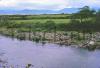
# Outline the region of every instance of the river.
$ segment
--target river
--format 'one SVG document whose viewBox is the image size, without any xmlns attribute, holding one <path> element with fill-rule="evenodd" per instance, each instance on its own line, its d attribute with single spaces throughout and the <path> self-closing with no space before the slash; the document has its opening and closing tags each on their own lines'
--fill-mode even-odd
<svg viewBox="0 0 100 68">
<path fill-rule="evenodd" d="M 0 64 L 2 65 L 6 64 L 7 65 L 14 65 L 15 67 L 16 68 L 25 68 L 24 66 L 27 64 L 32 64 L 33 66 L 33 68 L 100 68 L 100 50 L 90 51 L 86 50 L 86 49 L 70 47 L 71 46 L 62 46 L 55 44 L 48 43 L 44 44 L 34 42 L 26 40 L 22 41 L 17 39 L 13 39 L 8 37 L 2 36 L 0 34 Z"/>
</svg>

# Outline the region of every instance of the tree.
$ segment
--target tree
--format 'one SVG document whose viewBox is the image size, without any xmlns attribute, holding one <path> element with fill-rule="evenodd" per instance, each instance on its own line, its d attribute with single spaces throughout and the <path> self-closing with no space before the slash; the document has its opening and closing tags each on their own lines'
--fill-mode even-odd
<svg viewBox="0 0 100 68">
<path fill-rule="evenodd" d="M 86 32 L 90 32 L 93 31 L 93 27 L 95 27 L 93 25 L 94 21 L 93 20 L 95 16 L 95 10 L 90 9 L 88 6 L 84 6 L 83 8 L 80 8 L 80 11 L 74 14 L 72 14 L 71 18 L 72 16 L 71 23 L 73 25 L 69 25 L 72 26 L 74 29 L 75 30 L 79 31 L 83 33 L 83 38 L 85 38 L 85 34 Z"/>
<path fill-rule="evenodd" d="M 48 21 L 44 23 L 44 30 L 49 31 L 47 32 L 51 32 L 55 30 L 56 26 L 55 22 L 53 21 Z"/>
<path fill-rule="evenodd" d="M 95 22 L 95 27 L 94 27 L 96 31 L 100 31 L 99 28 L 100 30 L 100 9 L 96 14 L 96 19 L 95 20 L 96 24 Z"/>
<path fill-rule="evenodd" d="M 57 29 L 56 24 L 54 21 L 46 21 L 48 22 L 44 23 L 44 30 L 51 32 L 53 31 L 54 33 L 54 43 L 56 40 L 56 33 Z"/>
</svg>

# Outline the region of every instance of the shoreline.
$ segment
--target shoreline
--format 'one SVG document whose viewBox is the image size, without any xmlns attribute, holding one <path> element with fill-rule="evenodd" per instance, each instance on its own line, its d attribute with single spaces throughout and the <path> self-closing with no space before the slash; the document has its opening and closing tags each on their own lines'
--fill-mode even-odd
<svg viewBox="0 0 100 68">
<path fill-rule="evenodd" d="M 17 30 L 13 30 L 13 32 L 9 29 L 3 29 L 5 30 L 0 30 L 0 34 L 6 36 L 19 39 L 22 40 L 28 40 L 38 42 L 40 42 L 44 44 L 47 42 L 61 45 L 71 46 L 80 48 L 84 48 L 92 50 L 96 49 L 100 49 L 100 42 L 95 42 L 93 45 L 86 42 L 89 42 L 89 40 L 80 40 L 74 39 L 74 36 L 72 39 L 71 35 L 65 35 L 66 32 L 56 32 L 56 34 L 52 32 L 51 33 L 49 32 L 38 32 L 40 31 L 36 32 L 17 32 Z"/>
</svg>

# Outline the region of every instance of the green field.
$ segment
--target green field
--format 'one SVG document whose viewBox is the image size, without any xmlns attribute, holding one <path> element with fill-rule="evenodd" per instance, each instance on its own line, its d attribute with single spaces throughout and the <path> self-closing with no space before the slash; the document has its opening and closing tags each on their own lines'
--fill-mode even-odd
<svg viewBox="0 0 100 68">
<path fill-rule="evenodd" d="M 36 23 L 37 22 L 44 23 L 48 21 L 54 21 L 56 23 L 69 23 L 70 21 L 71 20 L 67 17 L 71 16 L 68 14 L 49 14 L 45 15 L 41 14 L 43 15 L 11 15 L 8 17 L 12 20 L 11 21 L 18 23 L 33 23 L 31 22 Z"/>
<path fill-rule="evenodd" d="M 42 14 L 40 15 L 32 15 L 27 17 L 66 17 L 71 15 L 69 14 Z"/>
<path fill-rule="evenodd" d="M 56 23 L 69 23 L 70 21 L 70 19 L 34 19 L 30 20 L 10 20 L 17 23 L 33 23 L 31 22 L 36 23 L 37 22 L 44 23 L 48 21 L 54 21 Z"/>
</svg>

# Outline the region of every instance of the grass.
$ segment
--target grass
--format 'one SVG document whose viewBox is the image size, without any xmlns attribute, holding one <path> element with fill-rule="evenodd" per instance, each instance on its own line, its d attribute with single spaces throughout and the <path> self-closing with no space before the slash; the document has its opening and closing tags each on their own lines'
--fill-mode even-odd
<svg viewBox="0 0 100 68">
<path fill-rule="evenodd" d="M 23 23 L 21 22 L 26 23 L 33 23 L 31 22 L 35 23 L 33 22 L 37 23 L 36 22 L 44 23 L 48 21 L 54 21 L 56 23 L 69 23 L 70 21 L 70 19 L 34 19 L 30 20 L 10 20 L 17 23 Z"/>
<path fill-rule="evenodd" d="M 37 23 L 36 22 L 44 23 L 48 21 L 54 21 L 56 23 L 69 23 L 70 21 L 70 19 L 66 18 L 70 16 L 70 14 L 42 14 L 40 15 L 10 15 L 9 18 L 13 18 L 10 20 L 16 23 L 23 23 L 21 22 L 26 23 L 33 23 L 31 22 L 35 23 L 33 22 Z M 23 17 L 25 18 L 27 19 L 23 19 Z"/>
<path fill-rule="evenodd" d="M 42 14 L 40 15 L 34 15 L 26 16 L 29 18 L 34 17 L 38 17 L 36 18 L 41 17 L 66 17 L 71 15 L 69 14 Z"/>
</svg>

